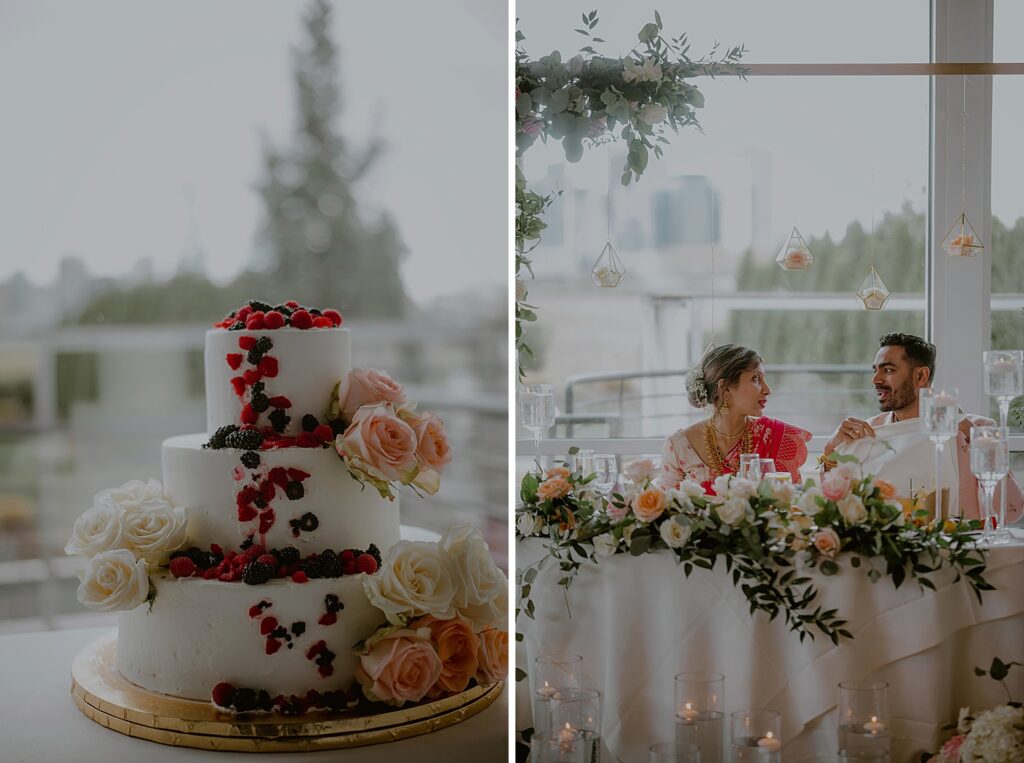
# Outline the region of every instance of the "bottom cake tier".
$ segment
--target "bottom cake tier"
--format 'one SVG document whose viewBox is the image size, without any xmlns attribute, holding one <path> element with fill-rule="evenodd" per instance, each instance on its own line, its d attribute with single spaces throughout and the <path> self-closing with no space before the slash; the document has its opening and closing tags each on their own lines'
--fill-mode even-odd
<svg viewBox="0 0 1024 763">
<path fill-rule="evenodd" d="M 213 687 L 222 682 L 275 694 L 303 696 L 308 691 L 348 690 L 353 684 L 357 658 L 352 648 L 385 622 L 382 612 L 370 604 L 362 588 L 362 574 L 333 579 L 314 579 L 302 584 L 280 578 L 258 585 L 193 578 L 175 578 L 166 572 L 150 576 L 157 595 L 154 600 L 119 615 L 117 669 L 130 681 L 150 691 L 189 699 L 210 700 Z"/>
</svg>

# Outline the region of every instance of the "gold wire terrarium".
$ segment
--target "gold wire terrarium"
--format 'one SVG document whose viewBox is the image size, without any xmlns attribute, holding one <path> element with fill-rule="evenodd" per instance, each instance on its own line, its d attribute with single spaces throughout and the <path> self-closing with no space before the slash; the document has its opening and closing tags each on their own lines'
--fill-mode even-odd
<svg viewBox="0 0 1024 763">
<path fill-rule="evenodd" d="M 592 269 L 592 278 L 597 286 L 605 288 L 613 288 L 619 286 L 627 271 L 610 240 L 606 244 Z"/>
<path fill-rule="evenodd" d="M 960 257 L 972 257 L 984 251 L 984 245 L 966 216 L 966 212 L 962 209 L 956 220 L 942 240 L 941 246 L 949 256 Z"/>
<path fill-rule="evenodd" d="M 814 259 L 804 239 L 796 227 L 794 227 L 791 234 L 783 245 L 775 261 L 782 269 L 790 271 L 799 270 L 805 271 L 810 269 Z"/>
<path fill-rule="evenodd" d="M 865 310 L 876 311 L 883 309 L 889 298 L 890 292 L 875 267 L 871 265 L 867 275 L 856 293 L 857 298 L 861 301 Z"/>
</svg>

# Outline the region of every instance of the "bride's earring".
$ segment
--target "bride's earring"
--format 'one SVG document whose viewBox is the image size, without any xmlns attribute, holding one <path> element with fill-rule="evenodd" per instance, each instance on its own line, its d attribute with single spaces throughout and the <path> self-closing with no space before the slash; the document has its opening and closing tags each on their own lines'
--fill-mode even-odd
<svg viewBox="0 0 1024 763">
<path fill-rule="evenodd" d="M 726 396 L 720 409 L 721 412 L 727 412 L 729 409 L 729 400 L 728 396 Z"/>
</svg>

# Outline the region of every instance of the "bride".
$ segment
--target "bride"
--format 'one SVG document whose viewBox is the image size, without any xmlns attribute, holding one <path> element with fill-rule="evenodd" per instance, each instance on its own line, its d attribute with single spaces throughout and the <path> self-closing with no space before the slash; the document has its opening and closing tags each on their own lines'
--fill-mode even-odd
<svg viewBox="0 0 1024 763">
<path fill-rule="evenodd" d="M 713 494 L 712 483 L 719 475 L 738 472 L 740 454 L 751 453 L 774 460 L 776 471 L 788 471 L 795 483 L 799 483 L 799 470 L 807 458 L 806 443 L 811 439 L 811 433 L 790 424 L 761 415 L 772 392 L 765 377 L 762 358 L 753 350 L 737 345 L 727 344 L 713 349 L 704 356 L 697 369 L 688 375 L 686 385 L 690 403 L 696 408 L 711 409 L 708 417 L 677 431 L 668 437 L 663 450 L 662 470 L 657 481 L 666 486 L 677 487 L 682 480 L 691 480 L 702 484 L 706 493 Z"/>
</svg>

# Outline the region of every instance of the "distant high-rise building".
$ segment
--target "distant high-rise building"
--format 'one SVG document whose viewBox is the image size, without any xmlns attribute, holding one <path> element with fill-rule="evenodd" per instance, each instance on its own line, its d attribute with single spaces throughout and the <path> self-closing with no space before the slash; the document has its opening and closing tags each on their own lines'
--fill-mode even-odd
<svg viewBox="0 0 1024 763">
<path fill-rule="evenodd" d="M 675 178 L 676 187 L 654 193 L 652 208 L 654 245 L 658 248 L 665 248 L 677 245 L 700 245 L 720 242 L 721 198 L 706 176 L 688 175 Z"/>
</svg>

